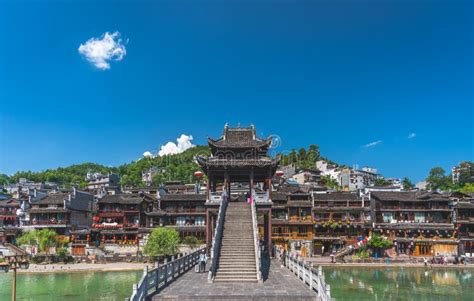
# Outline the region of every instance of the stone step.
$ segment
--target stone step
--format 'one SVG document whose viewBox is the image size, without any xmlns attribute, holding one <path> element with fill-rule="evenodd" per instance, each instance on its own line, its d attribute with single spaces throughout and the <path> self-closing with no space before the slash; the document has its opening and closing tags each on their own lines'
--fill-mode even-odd
<svg viewBox="0 0 474 301">
<path fill-rule="evenodd" d="M 228 258 L 234 261 L 234 260 L 249 259 L 254 259 L 255 255 L 253 252 L 249 254 L 250 253 L 237 253 L 225 252 L 220 254 L 220 258 L 223 259 L 228 259 Z"/>
<path fill-rule="evenodd" d="M 224 249 L 226 250 L 221 249 L 221 254 L 225 254 L 229 253 L 236 254 L 245 254 L 250 255 L 254 254 L 254 249 L 242 250 L 239 249 L 236 245 L 234 249 Z M 223 251 L 225 252 L 222 252 Z"/>
<path fill-rule="evenodd" d="M 237 266 L 229 265 L 218 265 L 218 271 L 256 271 L 255 262 L 254 265 Z"/>
<path fill-rule="evenodd" d="M 254 251 L 254 246 L 252 245 L 240 245 L 236 246 L 230 245 L 224 245 L 221 247 L 221 251 L 233 251 L 237 249 L 239 251 L 243 251 L 247 252 L 250 251 Z"/>
<path fill-rule="evenodd" d="M 255 264 L 255 258 L 253 257 L 244 257 L 232 256 L 228 256 L 226 255 L 219 259 L 218 263 L 233 263 L 244 264 L 251 263 Z"/>
<path fill-rule="evenodd" d="M 242 277 L 226 276 L 220 276 L 216 275 L 214 282 L 234 282 L 238 283 L 243 282 L 257 282 L 257 278 L 255 274 L 255 276 Z"/>
<path fill-rule="evenodd" d="M 255 264 L 255 262 L 253 266 L 249 265 L 244 266 L 240 267 L 228 266 L 218 266 L 217 271 L 251 271 L 256 272 Z"/>
</svg>

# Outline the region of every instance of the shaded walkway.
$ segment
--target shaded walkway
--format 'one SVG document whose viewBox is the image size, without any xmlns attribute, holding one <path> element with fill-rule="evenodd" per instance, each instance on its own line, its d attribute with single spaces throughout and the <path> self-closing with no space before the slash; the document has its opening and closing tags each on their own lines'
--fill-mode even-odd
<svg viewBox="0 0 474 301">
<path fill-rule="evenodd" d="M 301 282 L 284 267 L 280 267 L 280 261 L 272 260 L 268 268 L 264 269 L 264 283 L 208 283 L 207 279 L 208 273 L 195 273 L 193 269 L 189 271 L 161 291 L 159 295 L 153 297 L 152 301 L 167 300 L 256 300 L 260 301 L 273 300 L 292 300 L 297 301 L 318 300 L 317 295 Z"/>
</svg>

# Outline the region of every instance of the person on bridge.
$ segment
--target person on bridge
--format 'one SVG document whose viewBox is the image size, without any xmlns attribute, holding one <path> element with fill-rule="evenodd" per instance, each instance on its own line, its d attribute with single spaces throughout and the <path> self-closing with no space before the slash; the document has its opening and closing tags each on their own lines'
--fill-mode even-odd
<svg viewBox="0 0 474 301">
<path fill-rule="evenodd" d="M 207 261 L 207 254 L 204 252 L 200 254 L 199 259 L 199 272 L 205 272 L 205 269 Z"/>
</svg>

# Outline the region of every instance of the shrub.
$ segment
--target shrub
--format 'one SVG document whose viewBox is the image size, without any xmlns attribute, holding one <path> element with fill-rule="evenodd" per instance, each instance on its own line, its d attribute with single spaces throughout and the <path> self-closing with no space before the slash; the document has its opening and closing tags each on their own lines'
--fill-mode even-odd
<svg viewBox="0 0 474 301">
<path fill-rule="evenodd" d="M 150 256 L 158 256 L 175 255 L 178 250 L 178 246 L 180 242 L 179 234 L 176 230 L 167 228 L 155 228 L 148 237 L 148 241 L 144 249 L 144 253 Z"/>
<path fill-rule="evenodd" d="M 196 236 L 188 236 L 184 238 L 183 243 L 188 246 L 192 249 L 193 249 L 198 245 L 202 243 Z"/>
</svg>

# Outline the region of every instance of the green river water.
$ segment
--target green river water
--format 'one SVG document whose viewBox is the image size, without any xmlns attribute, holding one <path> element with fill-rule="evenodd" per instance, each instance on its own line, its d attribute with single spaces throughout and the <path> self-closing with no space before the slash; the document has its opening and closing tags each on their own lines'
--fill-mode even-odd
<svg viewBox="0 0 474 301">
<path fill-rule="evenodd" d="M 346 300 L 421 300 L 447 300 L 451 301 L 458 300 L 474 301 L 474 269 L 442 269 L 426 270 L 422 268 L 371 268 L 353 267 L 347 268 L 337 267 L 335 268 L 325 268 L 326 280 L 331 286 L 332 295 L 337 301 Z M 122 300 L 130 294 L 132 284 L 138 281 L 143 272 L 98 272 L 43 274 L 18 274 L 18 283 L 17 300 L 40 301 L 94 300 Z M 0 274 L 0 301 L 11 299 L 11 273 L 7 274 Z"/>
</svg>

